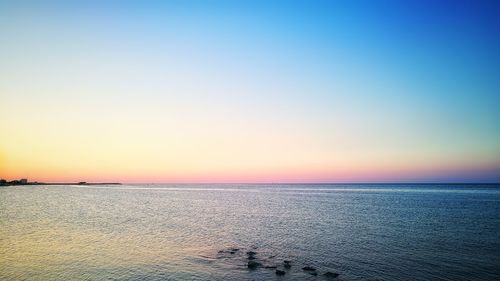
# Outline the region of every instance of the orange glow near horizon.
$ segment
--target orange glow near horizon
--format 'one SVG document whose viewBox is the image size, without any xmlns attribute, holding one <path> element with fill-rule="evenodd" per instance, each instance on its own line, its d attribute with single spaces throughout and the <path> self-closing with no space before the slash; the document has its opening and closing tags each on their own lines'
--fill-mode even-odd
<svg viewBox="0 0 500 281">
<path fill-rule="evenodd" d="M 94 182 L 148 183 L 341 183 L 414 182 L 482 182 L 478 179 L 495 176 L 500 168 L 484 166 L 469 167 L 457 166 L 447 167 L 427 165 L 423 167 L 410 167 L 412 166 L 394 168 L 388 167 L 366 167 L 362 169 L 354 167 L 340 167 L 329 170 L 317 168 L 303 169 L 305 168 L 257 170 L 233 170 L 229 172 L 220 170 L 204 171 L 178 171 L 180 170 L 150 172 L 143 168 L 131 169 L 127 172 L 99 171 L 95 170 L 75 169 L 69 167 L 65 169 L 14 170 L 4 169 L 0 174 L 0 178 L 11 179 L 27 178 L 31 181 L 48 182 L 77 182 L 81 181 Z M 483 182 L 492 182 L 487 180 Z"/>
<path fill-rule="evenodd" d="M 27 178 L 33 181 L 56 182 L 67 181 L 151 183 L 240 182 L 367 182 L 430 181 L 497 181 L 500 169 L 500 164 L 494 153 L 485 148 L 479 152 L 453 148 L 439 142 L 426 142 L 416 138 L 408 140 L 405 136 L 397 133 L 365 131 L 334 122 L 330 124 L 332 131 L 326 131 L 315 125 L 301 123 L 287 124 L 240 119 L 224 119 L 217 115 L 191 116 L 187 119 L 176 115 L 180 112 L 169 112 L 170 117 L 175 117 L 175 122 L 157 112 L 131 113 L 142 119 L 135 119 L 127 112 L 90 112 L 76 116 L 71 112 L 63 110 L 58 113 L 67 118 L 59 118 L 48 113 L 44 114 L 33 103 L 26 106 L 28 114 L 7 108 L 2 113 L 19 122 L 1 124 L 1 129 L 7 137 L 0 139 L 0 177 L 8 179 Z"/>
</svg>

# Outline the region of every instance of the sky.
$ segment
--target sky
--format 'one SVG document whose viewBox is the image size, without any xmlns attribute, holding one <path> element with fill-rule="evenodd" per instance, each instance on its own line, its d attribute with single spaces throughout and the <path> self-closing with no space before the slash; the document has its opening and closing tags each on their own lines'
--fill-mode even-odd
<svg viewBox="0 0 500 281">
<path fill-rule="evenodd" d="M 357 0 L 335 1 L 215 1 L 0 1 L 0 179 L 27 178 L 34 181 L 115 181 L 132 183 L 255 182 L 500 182 L 500 1 L 415 1 Z"/>
</svg>

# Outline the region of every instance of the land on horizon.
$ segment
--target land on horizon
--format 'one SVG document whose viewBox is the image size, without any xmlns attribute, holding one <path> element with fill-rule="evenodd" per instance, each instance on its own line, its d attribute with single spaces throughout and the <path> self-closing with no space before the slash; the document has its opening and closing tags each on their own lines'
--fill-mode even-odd
<svg viewBox="0 0 500 281">
<path fill-rule="evenodd" d="M 72 182 L 39 182 L 37 181 L 31 182 L 26 179 L 13 180 L 9 181 L 8 181 L 4 179 L 0 179 L 0 186 L 7 186 L 28 185 L 121 185 L 121 183 L 117 182 L 88 182 L 84 181 Z"/>
</svg>

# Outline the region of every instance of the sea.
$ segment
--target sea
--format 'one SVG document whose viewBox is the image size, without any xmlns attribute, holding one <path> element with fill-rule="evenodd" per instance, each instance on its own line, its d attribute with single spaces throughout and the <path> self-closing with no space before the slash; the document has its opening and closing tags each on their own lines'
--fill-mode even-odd
<svg viewBox="0 0 500 281">
<path fill-rule="evenodd" d="M 0 188 L 0 280 L 500 280 L 500 185 L 448 184 L 221 184 L 143 185 L 122 185 L 12 186 Z M 284 276 L 277 275 L 275 270 L 283 270 Z M 256 268 L 247 268 L 250 261 Z M 315 270 L 302 270 L 308 266 Z"/>
</svg>

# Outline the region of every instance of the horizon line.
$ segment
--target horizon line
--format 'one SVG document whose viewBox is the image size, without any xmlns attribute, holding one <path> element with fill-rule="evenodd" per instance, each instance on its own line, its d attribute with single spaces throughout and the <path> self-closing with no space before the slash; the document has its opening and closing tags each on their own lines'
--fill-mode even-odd
<svg viewBox="0 0 500 281">
<path fill-rule="evenodd" d="M 475 185 L 479 184 L 484 185 L 500 185 L 500 182 L 430 182 L 417 182 L 419 181 L 411 182 L 119 182 L 121 181 L 106 182 L 102 181 L 98 182 L 85 181 L 65 182 L 47 182 L 31 181 L 27 183 L 37 183 L 41 185 L 64 184 L 72 185 L 81 183 L 90 184 L 116 184 L 139 185 L 143 184 L 154 185 L 197 185 L 216 184 L 227 185 L 231 184 L 252 185 L 325 185 L 352 185 L 356 184 L 379 185 L 395 185 L 408 184 L 423 185 L 444 184 L 449 185 L 453 184 L 470 185 Z"/>
</svg>

